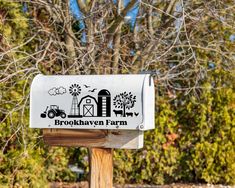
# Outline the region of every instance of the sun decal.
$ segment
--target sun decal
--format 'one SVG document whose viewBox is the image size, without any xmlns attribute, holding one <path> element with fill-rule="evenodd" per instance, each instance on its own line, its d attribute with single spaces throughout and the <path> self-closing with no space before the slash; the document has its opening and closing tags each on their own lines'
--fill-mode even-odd
<svg viewBox="0 0 235 188">
<path fill-rule="evenodd" d="M 69 89 L 69 93 L 73 96 L 78 96 L 81 92 L 81 87 L 77 84 L 72 84 Z"/>
</svg>

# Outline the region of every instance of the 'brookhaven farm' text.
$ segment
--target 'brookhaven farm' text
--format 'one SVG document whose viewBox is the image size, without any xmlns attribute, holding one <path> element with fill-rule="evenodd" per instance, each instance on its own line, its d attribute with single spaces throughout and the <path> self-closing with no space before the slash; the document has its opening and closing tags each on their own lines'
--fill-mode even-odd
<svg viewBox="0 0 235 188">
<path fill-rule="evenodd" d="M 54 125 L 59 126 L 69 125 L 72 126 L 100 126 L 104 125 L 108 126 L 113 125 L 123 126 L 127 125 L 127 121 L 115 121 L 108 119 L 105 121 L 97 121 L 89 120 L 91 121 L 76 120 L 66 121 L 68 120 L 62 121 L 64 120 L 57 120 L 56 118 Z"/>
</svg>

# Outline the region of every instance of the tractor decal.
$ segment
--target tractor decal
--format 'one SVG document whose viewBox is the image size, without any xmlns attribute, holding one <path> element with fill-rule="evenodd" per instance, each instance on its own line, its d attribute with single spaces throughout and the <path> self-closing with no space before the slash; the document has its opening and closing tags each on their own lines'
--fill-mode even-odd
<svg viewBox="0 0 235 188">
<path fill-rule="evenodd" d="M 59 109 L 59 106 L 57 105 L 50 105 L 50 107 L 49 109 L 48 105 L 43 113 L 42 112 L 40 116 L 42 117 L 40 118 L 45 118 L 47 117 L 51 119 L 55 117 L 60 117 L 64 119 L 65 117 L 66 119 L 66 114 L 64 110 Z"/>
</svg>

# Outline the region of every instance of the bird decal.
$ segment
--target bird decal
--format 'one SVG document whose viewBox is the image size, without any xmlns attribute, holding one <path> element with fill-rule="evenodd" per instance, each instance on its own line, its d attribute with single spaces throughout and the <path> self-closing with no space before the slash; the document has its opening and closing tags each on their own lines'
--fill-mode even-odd
<svg viewBox="0 0 235 188">
<path fill-rule="evenodd" d="M 90 86 L 84 84 L 85 88 L 89 88 Z"/>
<path fill-rule="evenodd" d="M 88 90 L 88 92 L 96 92 L 94 91 L 98 89 L 96 88 L 95 88 L 91 90 Z"/>
</svg>

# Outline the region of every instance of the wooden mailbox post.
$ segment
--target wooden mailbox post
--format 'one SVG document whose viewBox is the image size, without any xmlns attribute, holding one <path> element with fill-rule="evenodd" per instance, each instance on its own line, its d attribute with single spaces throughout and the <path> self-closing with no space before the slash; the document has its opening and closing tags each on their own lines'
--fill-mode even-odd
<svg viewBox="0 0 235 188">
<path fill-rule="evenodd" d="M 143 147 L 144 131 L 150 129 L 154 129 L 154 84 L 151 75 L 147 74 L 141 74 L 137 75 L 92 75 L 70 76 L 48 76 L 38 75 L 35 77 L 31 86 L 30 97 L 30 128 L 43 128 L 43 137 L 45 142 L 52 146 L 59 146 L 72 147 L 83 146 L 89 148 L 90 176 L 90 187 L 95 188 L 108 188 L 112 187 L 113 171 L 113 165 L 112 148 L 131 149 L 138 149 Z"/>
</svg>

